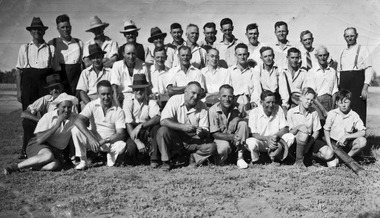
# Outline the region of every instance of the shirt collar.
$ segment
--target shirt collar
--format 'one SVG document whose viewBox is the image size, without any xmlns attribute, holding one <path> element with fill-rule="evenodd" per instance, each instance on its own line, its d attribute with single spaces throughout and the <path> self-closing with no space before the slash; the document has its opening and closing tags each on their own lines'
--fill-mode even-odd
<svg viewBox="0 0 380 218">
<path fill-rule="evenodd" d="M 217 102 L 216 105 L 216 112 L 219 113 L 223 113 L 223 112 L 220 102 Z M 237 106 L 235 105 L 230 106 L 233 108 L 230 110 L 230 115 L 234 110 L 238 110 Z"/>
<path fill-rule="evenodd" d="M 98 98 L 92 101 L 96 102 L 94 104 L 95 107 L 103 107 L 101 106 L 101 102 L 100 98 Z M 112 99 L 112 103 L 111 107 L 106 111 L 111 110 L 116 110 L 116 106 L 117 107 L 114 101 Z"/>
<path fill-rule="evenodd" d="M 273 110 L 270 116 L 268 117 L 264 112 L 263 106 L 261 105 L 258 106 L 259 110 L 258 108 L 259 112 L 258 117 L 261 118 L 261 117 L 270 118 L 274 117 L 274 116 L 277 112 L 279 110 L 279 106 L 275 105 Z"/>
<path fill-rule="evenodd" d="M 241 70 L 242 73 L 251 69 L 251 67 L 249 64 L 245 69 Z M 232 69 L 234 70 L 239 69 L 240 70 L 237 65 L 238 64 L 234 64 L 233 66 L 232 64 Z"/>
</svg>

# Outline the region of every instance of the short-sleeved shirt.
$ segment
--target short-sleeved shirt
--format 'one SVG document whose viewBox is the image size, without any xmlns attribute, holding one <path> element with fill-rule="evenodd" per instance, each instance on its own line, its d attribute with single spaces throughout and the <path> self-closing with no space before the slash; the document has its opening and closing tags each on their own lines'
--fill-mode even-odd
<svg viewBox="0 0 380 218">
<path fill-rule="evenodd" d="M 61 36 L 50 41 L 49 40 L 49 44 L 55 46 L 54 67 L 55 70 L 61 70 L 60 64 L 80 64 L 82 61 L 83 49 L 84 45 L 82 41 L 78 39 L 73 38 L 69 41 L 62 40 Z"/>
<path fill-rule="evenodd" d="M 71 137 L 71 130 L 77 117 L 75 113 L 72 112 L 69 118 L 60 125 L 60 127 L 45 141 L 47 142 L 51 145 L 58 149 L 63 150 L 68 144 Z M 51 129 L 57 124 L 58 116 L 58 110 L 54 110 L 47 113 L 43 116 L 41 118 L 37 124 L 36 128 L 35 129 L 34 134 L 41 133 Z"/>
<path fill-rule="evenodd" d="M 97 131 L 102 138 L 106 138 L 111 136 L 116 133 L 116 129 L 125 129 L 125 116 L 123 110 L 115 105 L 113 105 L 104 113 L 101 104 L 100 99 L 96 99 L 87 104 L 84 108 L 80 114 L 81 115 L 89 119 L 94 121 L 96 131 Z"/>
<path fill-rule="evenodd" d="M 151 65 L 149 68 L 150 75 L 151 77 L 152 89 L 152 93 L 156 93 L 163 94 L 166 92 L 166 87 L 162 85 L 162 82 L 160 82 L 159 78 L 166 74 L 169 70 L 170 69 L 165 66 L 165 69 L 161 70 L 158 70 L 155 65 Z"/>
<path fill-rule="evenodd" d="M 132 93 L 132 89 L 128 86 L 133 84 L 133 76 L 136 74 L 145 74 L 146 76 L 147 81 L 150 82 L 150 78 L 146 64 L 139 59 L 136 59 L 136 62 L 134 67 L 132 76 L 129 75 L 129 71 L 127 65 L 126 65 L 124 60 L 122 60 L 115 62 L 112 68 L 113 72 L 112 73 L 111 79 L 110 81 L 112 85 L 118 85 L 118 92 L 121 93 Z"/>
<path fill-rule="evenodd" d="M 287 67 L 283 69 L 284 70 L 280 73 L 279 84 L 279 90 L 282 100 L 283 103 L 288 102 L 291 93 L 296 92 L 301 92 L 301 91 L 304 86 L 306 76 L 307 72 L 304 68 L 300 68 L 295 72 L 293 78 Z M 288 89 L 288 85 L 290 89 L 290 94 L 288 90 Z"/>
<path fill-rule="evenodd" d="M 262 136 L 269 136 L 275 134 L 280 131 L 280 129 L 287 127 L 288 127 L 288 124 L 285 118 L 284 112 L 283 112 L 282 108 L 277 105 L 275 105 L 273 110 L 270 116 L 268 117 L 264 112 L 263 108 L 260 104 L 259 106 L 250 111 L 249 117 L 249 121 L 248 123 L 251 130 L 251 133 L 258 134 Z"/>
<path fill-rule="evenodd" d="M 257 74 L 260 79 L 261 88 L 264 90 L 269 90 L 273 92 L 277 92 L 278 91 L 279 83 L 280 71 L 276 65 L 273 66 L 269 71 L 264 68 L 263 64 L 259 65 L 258 65 L 253 69 L 254 71 L 254 73 L 256 76 Z"/>
<path fill-rule="evenodd" d="M 287 113 L 287 119 L 289 126 L 290 129 L 293 129 L 299 125 L 305 125 L 309 131 L 306 133 L 310 134 L 321 129 L 320 119 L 318 114 L 316 110 L 312 108 L 310 108 L 307 110 L 305 115 L 301 113 L 300 109 L 300 105 L 290 109 Z"/>
<path fill-rule="evenodd" d="M 237 107 L 233 107 L 227 117 L 223 112 L 219 102 L 215 104 L 209 109 L 210 133 L 220 132 L 222 133 L 226 133 L 228 128 L 229 122 L 233 119 L 237 117 L 240 117 L 240 112 L 238 108 Z"/>
<path fill-rule="evenodd" d="M 188 110 L 185 104 L 185 100 L 184 93 L 180 95 L 175 95 L 171 97 L 168 101 L 161 114 L 161 121 L 165 119 L 171 119 L 179 123 L 184 124 L 188 124 L 196 126 L 204 129 L 209 130 L 209 122 L 207 108 L 203 102 L 199 101 L 194 108 Z"/>
<path fill-rule="evenodd" d="M 241 71 L 237 66 L 238 65 L 234 65 L 229 68 L 228 69 L 229 73 L 231 76 L 232 87 L 234 87 L 234 94 L 237 95 L 249 95 L 251 99 L 251 102 L 256 102 L 254 103 L 259 104 L 260 100 L 261 88 L 260 81 L 258 77 L 254 72 L 253 68 L 249 66 Z"/>
<path fill-rule="evenodd" d="M 236 64 L 237 58 L 236 60 L 235 52 L 235 48 L 237 44 L 242 43 L 242 41 L 241 41 L 236 38 L 235 37 L 233 41 L 228 43 L 229 44 L 225 44 L 224 40 L 223 40 L 219 42 L 215 42 L 215 47 L 219 52 L 220 60 L 224 60 L 227 64 L 227 67 L 230 67 Z"/>
<path fill-rule="evenodd" d="M 98 82 L 102 80 L 106 80 L 111 81 L 112 69 L 103 67 L 103 68 L 98 74 L 94 71 L 93 66 L 90 66 L 82 71 L 76 88 L 77 90 L 81 90 L 87 92 L 87 95 L 92 95 L 97 93 L 97 88 L 96 86 Z"/>
<path fill-rule="evenodd" d="M 48 94 L 38 99 L 28 106 L 27 108 L 32 114 L 36 114 L 39 112 L 41 116 L 48 112 L 49 112 L 55 109 L 55 108 L 56 107 L 51 104 L 52 103 L 54 99 L 52 95 Z"/>
<path fill-rule="evenodd" d="M 337 92 L 338 92 L 338 79 L 336 71 L 331 67 L 328 66 L 326 69 L 322 69 L 319 64 L 318 64 L 307 72 L 305 80 L 305 86 L 303 87 L 309 87 L 313 88 L 316 92 L 318 97 L 319 96 L 326 94 L 332 95 Z"/>
<path fill-rule="evenodd" d="M 201 72 L 205 78 L 206 90 L 207 93 L 214 93 L 219 91 L 220 86 L 224 85 L 225 84 L 231 85 L 231 77 L 228 70 L 224 68 L 219 67 L 219 66 L 215 69 L 208 66 L 204 67 L 206 68 L 201 69 Z"/>
<path fill-rule="evenodd" d="M 257 65 L 263 64 L 262 63 L 260 51 L 260 49 L 264 46 L 259 42 L 257 46 L 253 46 L 253 45 L 249 43 L 247 44 L 248 48 L 249 55 L 248 59 L 251 59 L 255 61 Z"/>
<path fill-rule="evenodd" d="M 355 131 L 359 131 L 366 130 L 366 127 L 365 127 L 363 122 L 355 111 L 351 110 L 346 114 L 342 113 L 339 109 L 340 108 L 336 108 L 336 109 L 329 111 L 326 120 L 326 122 L 323 128 L 327 131 L 330 131 L 330 137 L 335 140 L 337 141 L 342 137 L 347 134 L 353 133 Z"/>
<path fill-rule="evenodd" d="M 102 50 L 107 53 L 103 56 L 106 58 L 110 58 L 116 55 L 117 57 L 118 53 L 118 43 L 112 40 L 107 36 L 104 38 L 106 38 L 101 47 Z M 83 58 L 88 58 L 89 54 L 89 46 L 90 44 L 94 44 L 96 43 L 93 38 L 91 40 L 85 43 L 83 50 Z"/>
<path fill-rule="evenodd" d="M 205 84 L 203 75 L 199 69 L 191 65 L 190 66 L 186 73 L 182 70 L 180 66 L 173 67 L 173 68 L 169 70 L 169 75 L 172 74 L 174 75 L 168 85 L 172 85 L 176 87 L 186 86 L 189 82 L 195 81 L 199 83 L 204 90 L 205 88 Z"/>
<path fill-rule="evenodd" d="M 36 68 L 38 69 L 51 68 L 55 67 L 53 62 L 55 50 L 54 46 L 48 44 L 44 42 L 38 47 L 32 42 L 22 45 L 20 48 L 17 61 L 16 68 L 20 69 L 23 68 Z M 27 50 L 28 47 L 28 52 Z"/>
<path fill-rule="evenodd" d="M 130 101 L 127 101 L 125 107 L 125 122 L 128 123 L 137 123 L 137 124 L 145 122 L 158 115 L 160 115 L 160 109 L 156 101 L 155 100 L 151 100 L 140 103 L 135 99 L 134 98 Z"/>
</svg>

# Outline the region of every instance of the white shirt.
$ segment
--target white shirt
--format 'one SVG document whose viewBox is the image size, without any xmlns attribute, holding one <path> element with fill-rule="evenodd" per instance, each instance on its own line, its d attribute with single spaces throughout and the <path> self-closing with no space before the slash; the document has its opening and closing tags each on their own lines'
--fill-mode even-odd
<svg viewBox="0 0 380 218">
<path fill-rule="evenodd" d="M 199 83 L 204 90 L 205 86 L 204 77 L 199 69 L 198 69 L 192 65 L 191 64 L 186 73 L 182 70 L 180 66 L 173 67 L 173 68 L 169 70 L 169 76 L 172 72 L 173 73 L 173 77 L 171 81 L 170 80 L 169 85 L 172 85 L 176 87 L 180 87 L 185 86 L 190 82 L 195 81 Z"/>
<path fill-rule="evenodd" d="M 262 63 L 261 65 L 257 65 L 253 70 L 254 70 L 254 74 L 258 76 L 260 79 L 261 88 L 264 90 L 269 90 L 273 92 L 274 92 L 278 91 L 279 83 L 280 71 L 277 66 L 274 65 L 270 71 L 266 70 L 263 65 Z"/>
<path fill-rule="evenodd" d="M 128 104 L 124 107 L 125 109 L 125 122 L 128 123 L 137 123 L 137 124 L 145 122 L 158 115 L 160 115 L 160 109 L 156 101 L 155 100 L 151 100 L 144 102 L 140 104 L 137 100 L 133 98 L 131 101 L 128 101 L 124 104 Z"/>
<path fill-rule="evenodd" d="M 206 90 L 207 93 L 212 93 L 219 92 L 219 88 L 223 85 L 226 84 L 230 85 L 232 84 L 231 79 L 231 77 L 228 70 L 224 68 L 219 67 L 219 66 L 215 69 L 211 68 L 213 67 L 206 66 L 205 68 L 201 69 L 201 72 L 205 78 Z"/>
<path fill-rule="evenodd" d="M 32 42 L 22 45 L 20 48 L 17 61 L 16 68 L 20 69 L 23 68 L 35 68 L 40 69 L 49 68 L 49 67 L 53 68 L 54 64 L 53 62 L 55 50 L 54 46 L 46 44 L 45 42 L 43 43 L 38 47 Z M 28 47 L 28 51 L 26 50 Z"/>
<path fill-rule="evenodd" d="M 279 84 L 279 90 L 282 100 L 283 104 L 288 102 L 291 93 L 296 92 L 300 92 L 300 94 L 303 87 L 304 87 L 305 79 L 307 72 L 307 71 L 302 68 L 300 68 L 294 73 L 293 77 L 287 67 L 280 73 Z M 288 87 L 288 83 L 290 88 L 290 92 L 289 94 Z"/>
<path fill-rule="evenodd" d="M 250 111 L 249 118 L 249 123 L 248 123 L 252 133 L 258 134 L 262 136 L 269 136 L 277 133 L 279 130 L 288 126 L 288 124 L 285 118 L 285 116 L 282 108 L 277 105 L 275 105 L 271 115 L 268 117 L 264 112 L 262 105 L 259 105 L 259 106 Z"/>
<path fill-rule="evenodd" d="M 234 39 L 232 42 L 227 42 L 229 43 L 225 44 L 224 40 L 223 40 L 219 42 L 215 42 L 215 47 L 219 52 L 220 59 L 221 61 L 225 61 L 227 65 L 227 67 L 230 67 L 236 64 L 235 48 L 237 44 L 241 43 L 243 42 L 235 38 Z"/>
<path fill-rule="evenodd" d="M 257 46 L 253 46 L 253 45 L 249 43 L 247 44 L 248 48 L 249 55 L 248 59 L 251 59 L 255 61 L 257 65 L 258 66 L 262 64 L 261 56 L 260 51 L 260 49 L 264 46 L 259 42 Z"/>
<path fill-rule="evenodd" d="M 356 55 L 358 48 L 359 44 L 357 44 L 349 48 L 347 46 L 342 52 L 339 60 L 338 67 L 338 71 L 362 70 L 368 68 L 372 66 L 372 62 L 370 57 L 368 56 L 370 55 L 369 51 L 365 46 L 361 46 L 360 49 L 356 66 L 355 65 L 355 61 Z M 365 79 L 364 83 L 369 84 L 371 83 L 372 76 L 373 72 L 371 71 L 367 71 L 366 69 L 365 74 Z"/>
<path fill-rule="evenodd" d="M 94 71 L 93 66 L 90 66 L 82 71 L 76 88 L 77 90 L 81 90 L 87 92 L 87 95 L 92 95 L 97 93 L 97 88 L 96 86 L 98 82 L 102 80 L 106 80 L 111 81 L 112 69 L 103 67 L 103 68 L 98 74 Z"/>
<path fill-rule="evenodd" d="M 287 42 L 283 48 L 281 48 L 279 43 L 278 42 L 271 48 L 273 48 L 275 57 L 274 56 L 274 61 L 280 69 L 282 69 L 286 68 L 288 64 L 287 57 L 287 51 L 292 47 L 296 47 L 292 45 L 291 44 L 288 40 Z"/>
<path fill-rule="evenodd" d="M 112 40 L 107 36 L 101 47 L 102 50 L 107 53 L 103 56 L 106 58 L 110 58 L 114 56 L 115 54 L 117 57 L 118 53 L 118 43 Z M 90 39 L 92 40 L 86 42 L 83 49 L 83 58 L 84 58 L 88 57 L 89 53 L 89 45 L 91 44 L 95 44 L 95 43 L 94 39 Z"/>
<path fill-rule="evenodd" d="M 66 41 L 59 37 L 55 39 L 55 48 L 54 69 L 57 70 L 61 70 L 60 64 L 80 64 L 82 61 L 83 49 L 84 45 L 82 41 L 78 39 L 77 40 L 72 37 L 70 41 Z M 50 41 L 49 40 L 49 44 L 54 46 L 54 39 Z"/>
<path fill-rule="evenodd" d="M 337 92 L 338 92 L 338 79 L 336 71 L 331 67 L 328 66 L 325 70 L 322 69 L 318 63 L 317 65 L 308 71 L 306 75 L 304 88 L 305 87 L 309 87 L 313 88 L 316 92 L 318 97 L 319 96 L 326 94 L 332 95 Z"/>
<path fill-rule="evenodd" d="M 152 89 L 152 93 L 156 93 L 163 94 L 166 92 L 166 88 L 162 83 L 163 81 L 159 79 L 159 78 L 164 76 L 169 70 L 169 68 L 165 66 L 165 69 L 161 70 L 157 70 L 155 65 L 151 65 L 149 68 L 149 70 L 151 77 Z"/>
</svg>

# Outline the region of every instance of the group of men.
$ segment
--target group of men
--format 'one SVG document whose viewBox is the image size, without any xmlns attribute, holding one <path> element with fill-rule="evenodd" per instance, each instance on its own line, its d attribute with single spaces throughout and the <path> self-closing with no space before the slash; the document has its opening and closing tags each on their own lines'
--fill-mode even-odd
<svg viewBox="0 0 380 218">
<path fill-rule="evenodd" d="M 165 45 L 164 40 L 167 35 L 157 27 L 153 27 L 148 42 L 155 44 L 152 51 L 136 41 L 139 29 L 132 20 L 125 21 L 124 28 L 120 32 L 126 37 L 126 43 L 120 46 L 103 33 L 109 24 L 101 21 L 97 16 L 90 18 L 90 28 L 85 31 L 94 33 L 94 38 L 85 43 L 71 36 L 70 18 L 66 15 L 59 15 L 56 20 L 59 36 L 46 43 L 43 38 L 47 28 L 39 18 L 33 18 L 31 25 L 26 28 L 32 36 L 32 41 L 20 47 L 17 64 L 17 92 L 24 111 L 22 115 L 24 132 L 23 144 L 20 159 L 29 158 L 18 164 L 12 164 L 4 169 L 6 175 L 27 167 L 51 170 L 57 167 L 64 148 L 68 145 L 71 137 L 76 155 L 81 161 L 74 167 L 79 170 L 88 168 L 87 150 L 107 152 L 107 166 L 114 166 L 122 159 L 135 157 L 136 153 L 149 153 L 152 168 L 161 165 L 163 169 L 170 170 L 178 156 L 190 153 L 189 164 L 198 166 L 211 159 L 217 164 L 223 165 L 232 151 L 237 150 L 237 167 L 242 168 L 249 167 L 243 154 L 246 150 L 251 154 L 250 163 L 258 163 L 260 153 L 267 152 L 272 163 L 277 164 L 295 152 L 295 164 L 304 168 L 303 157 L 308 153 L 326 162 L 330 166 L 336 166 L 337 162 L 331 146 L 332 141 L 349 148 L 349 155 L 356 155 L 365 145 L 366 97 L 373 72 L 367 48 L 357 44 L 358 33 L 355 28 L 349 26 L 343 33 L 348 46 L 343 50 L 338 61 L 332 60 L 325 46 L 313 47 L 313 34 L 307 30 L 300 33 L 300 41 L 304 47 L 299 49 L 291 45 L 287 38 L 289 25 L 282 21 L 276 22 L 274 26 L 277 42 L 273 47 L 266 46 L 259 42 L 259 27 L 254 23 L 247 25 L 246 34 L 249 43 L 245 44 L 233 35 L 234 27 L 231 19 L 225 18 L 219 23 L 224 39 L 216 41 L 216 23 L 209 22 L 204 25 L 205 40 L 199 43 L 199 27 L 190 23 L 186 29 L 186 40 L 182 38 L 183 30 L 180 24 L 174 23 L 170 26 L 173 42 Z M 332 128 L 343 124 L 348 126 L 342 131 Z M 319 133 L 324 124 L 324 134 Z"/>
</svg>

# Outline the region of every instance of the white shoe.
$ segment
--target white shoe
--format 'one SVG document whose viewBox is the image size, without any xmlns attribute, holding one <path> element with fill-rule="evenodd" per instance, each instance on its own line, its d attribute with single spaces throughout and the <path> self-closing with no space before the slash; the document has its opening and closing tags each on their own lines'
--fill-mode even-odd
<svg viewBox="0 0 380 218">
<path fill-rule="evenodd" d="M 248 168 L 248 164 L 243 160 L 245 159 L 238 159 L 237 164 L 237 165 L 239 168 L 240 169 L 244 169 Z"/>
<path fill-rule="evenodd" d="M 84 170 L 88 168 L 87 162 L 83 160 L 81 160 L 79 164 L 74 168 L 77 170 Z"/>
</svg>

